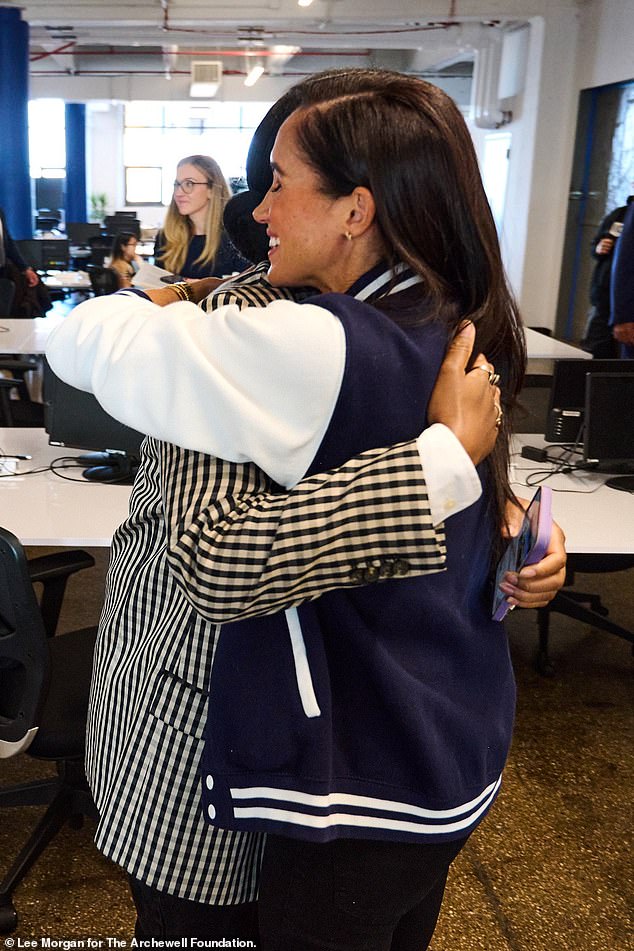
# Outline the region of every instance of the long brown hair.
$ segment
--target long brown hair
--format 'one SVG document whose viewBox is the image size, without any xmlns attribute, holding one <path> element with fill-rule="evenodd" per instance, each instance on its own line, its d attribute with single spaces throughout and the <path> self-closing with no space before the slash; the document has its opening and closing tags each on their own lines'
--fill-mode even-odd
<svg viewBox="0 0 634 951">
<path fill-rule="evenodd" d="M 493 480 L 497 527 L 504 525 L 506 501 L 514 498 L 508 479 L 510 420 L 524 375 L 526 362 L 525 341 L 517 306 L 505 276 L 495 226 L 483 186 L 471 137 L 458 107 L 441 89 L 422 80 L 395 73 L 363 70 L 363 88 L 326 98 L 317 84 L 304 86 L 300 105 L 297 144 L 320 179 L 322 192 L 332 197 L 342 197 L 362 185 L 372 192 L 376 206 L 376 217 L 390 265 L 403 261 L 422 277 L 425 302 L 419 320 L 442 319 L 451 339 L 465 317 L 474 322 L 477 330 L 475 352 L 484 351 L 502 375 L 502 402 L 505 412 L 497 444 L 487 463 Z M 406 319 L 411 322 L 411 308 Z"/>
<path fill-rule="evenodd" d="M 205 225 L 205 243 L 201 253 L 194 263 L 199 264 L 207 264 L 212 262 L 220 244 L 223 229 L 222 220 L 224 208 L 231 195 L 231 190 L 218 164 L 210 155 L 191 155 L 180 160 L 177 169 L 186 164 L 193 165 L 200 173 L 210 189 L 210 197 Z M 164 244 L 159 259 L 162 266 L 174 273 L 178 274 L 185 263 L 187 252 L 193 233 L 193 227 L 188 217 L 180 213 L 172 195 L 163 226 Z"/>
</svg>

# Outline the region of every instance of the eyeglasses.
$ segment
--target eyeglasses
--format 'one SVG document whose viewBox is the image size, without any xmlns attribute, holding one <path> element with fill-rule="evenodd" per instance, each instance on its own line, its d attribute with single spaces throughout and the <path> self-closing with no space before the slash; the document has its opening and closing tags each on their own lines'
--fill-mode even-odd
<svg viewBox="0 0 634 951">
<path fill-rule="evenodd" d="M 210 183 L 206 181 L 197 181 L 190 179 L 186 179 L 182 181 L 175 180 L 173 183 L 173 188 L 174 192 L 179 188 L 186 194 L 190 194 L 196 185 L 204 185 L 210 188 Z"/>
</svg>

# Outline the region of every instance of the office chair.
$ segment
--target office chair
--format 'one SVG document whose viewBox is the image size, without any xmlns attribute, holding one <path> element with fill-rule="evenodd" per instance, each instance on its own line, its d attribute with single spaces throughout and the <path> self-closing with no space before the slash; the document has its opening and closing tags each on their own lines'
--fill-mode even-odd
<svg viewBox="0 0 634 951">
<path fill-rule="evenodd" d="M 105 259 L 110 254 L 114 237 L 113 235 L 108 234 L 89 237 L 88 242 L 91 251 L 90 260 L 90 264 L 96 266 L 103 267 Z"/>
<path fill-rule="evenodd" d="M 554 666 L 550 658 L 549 651 L 550 616 L 555 613 L 559 613 L 625 639 L 634 645 L 634 632 L 608 619 L 609 612 L 597 594 L 570 589 L 575 580 L 575 572 L 592 573 L 601 573 L 625 570 L 634 567 L 634 555 L 626 554 L 573 554 L 568 555 L 564 586 L 547 606 L 537 610 L 539 643 L 536 664 L 537 668 L 542 675 L 551 676 L 554 672 Z"/>
<path fill-rule="evenodd" d="M 15 283 L 6 277 L 0 277 L 0 316 L 6 317 L 10 315 L 15 295 Z"/>
<path fill-rule="evenodd" d="M 82 551 L 60 552 L 28 561 L 18 538 L 0 527 L 0 760 L 23 753 L 35 759 L 56 762 L 58 776 L 0 789 L 0 810 L 13 806 L 46 805 L 46 810 L 0 883 L 0 933 L 9 933 L 17 927 L 18 917 L 12 899 L 13 893 L 49 843 L 67 820 L 81 821 L 83 816 L 97 817 L 86 780 L 84 769 L 85 728 L 96 628 L 88 628 L 54 636 L 66 583 L 71 574 L 94 565 L 93 557 Z M 43 591 L 39 606 L 33 583 L 42 583 Z M 11 821 L 5 812 L 4 822 Z"/>
<path fill-rule="evenodd" d="M 91 284 L 92 289 L 95 296 L 101 296 L 113 293 L 119 289 L 119 280 L 117 275 L 111 268 L 88 265 L 87 270 Z"/>
<path fill-rule="evenodd" d="M 0 376 L 0 425 L 4 427 L 44 427 L 44 404 L 32 400 L 26 383 L 25 374 L 39 369 L 39 364 L 36 357 L 24 357 L 0 357 L 0 371 L 9 372 L 13 375 L 9 377 Z M 17 393 L 17 400 L 11 397 Z"/>
</svg>

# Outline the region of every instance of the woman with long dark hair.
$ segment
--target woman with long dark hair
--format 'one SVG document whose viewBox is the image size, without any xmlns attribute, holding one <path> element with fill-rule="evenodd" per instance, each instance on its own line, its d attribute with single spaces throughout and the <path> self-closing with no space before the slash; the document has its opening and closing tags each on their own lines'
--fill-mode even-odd
<svg viewBox="0 0 634 951">
<path fill-rule="evenodd" d="M 114 237 L 112 246 L 109 266 L 117 275 L 119 283 L 119 288 L 131 287 L 133 278 L 138 271 L 141 261 L 140 257 L 136 254 L 137 238 L 132 232 L 120 232 Z"/>
<path fill-rule="evenodd" d="M 52 337 L 49 355 L 55 370 L 77 386 L 94 390 L 109 411 L 144 432 L 237 462 L 253 460 L 283 486 L 338 465 L 354 454 L 417 436 L 444 353 L 465 317 L 477 326 L 476 350 L 486 352 L 502 375 L 498 443 L 492 459 L 479 467 L 483 496 L 447 523 L 447 571 L 409 578 L 409 564 L 368 556 L 363 569 L 348 568 L 353 583 L 379 579 L 372 587 L 346 587 L 272 615 L 225 625 L 215 648 L 202 786 L 205 817 L 219 828 L 268 833 L 260 893 L 262 948 L 287 950 L 425 948 L 433 932 L 450 863 L 491 806 L 498 792 L 512 732 L 515 690 L 504 626 L 491 620 L 491 578 L 510 493 L 507 472 L 509 421 L 525 367 L 524 343 L 516 308 L 505 281 L 493 221 L 485 198 L 472 145 L 459 110 L 442 91 L 418 79 L 377 72 L 363 89 L 329 98 L 308 89 L 278 134 L 272 155 L 273 185 L 254 213 L 269 233 L 269 281 L 273 286 L 315 287 L 317 294 L 300 304 L 288 299 L 240 311 L 231 304 L 204 316 L 184 298 L 197 297 L 196 285 L 161 291 L 181 301 L 163 309 L 132 295 L 81 305 Z M 189 572 L 184 594 L 202 615 L 214 617 L 210 599 L 219 576 L 198 560 L 209 537 L 196 517 L 187 526 L 174 523 L 169 542 L 171 572 Z M 165 506 L 187 497 L 188 484 L 163 468 Z M 515 602 L 528 582 L 515 579 L 509 588 Z"/>
</svg>

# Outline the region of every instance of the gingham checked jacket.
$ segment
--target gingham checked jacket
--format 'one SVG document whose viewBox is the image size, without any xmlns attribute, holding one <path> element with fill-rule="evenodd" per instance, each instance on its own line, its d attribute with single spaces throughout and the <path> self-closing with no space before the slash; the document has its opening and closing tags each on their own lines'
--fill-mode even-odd
<svg viewBox="0 0 634 951">
<path fill-rule="evenodd" d="M 220 621 L 242 618 L 304 601 L 334 587 L 358 585 L 378 576 L 374 565 L 387 558 L 406 566 L 411 576 L 444 567 L 444 528 L 433 529 L 416 442 L 365 452 L 338 470 L 304 479 L 290 493 L 279 492 L 256 466 L 230 463 L 148 438 L 144 443 L 140 470 L 131 497 L 129 517 L 115 533 L 95 657 L 87 737 L 87 773 L 100 815 L 95 842 L 106 856 L 152 887 L 192 900 L 228 904 L 254 899 L 263 842 L 261 835 L 215 829 L 205 822 L 201 809 L 199 768 L 207 706 L 209 677 Z M 237 288 L 219 294 L 218 305 L 231 301 L 246 305 L 262 304 L 281 295 L 262 281 L 262 270 L 254 269 Z"/>
</svg>

